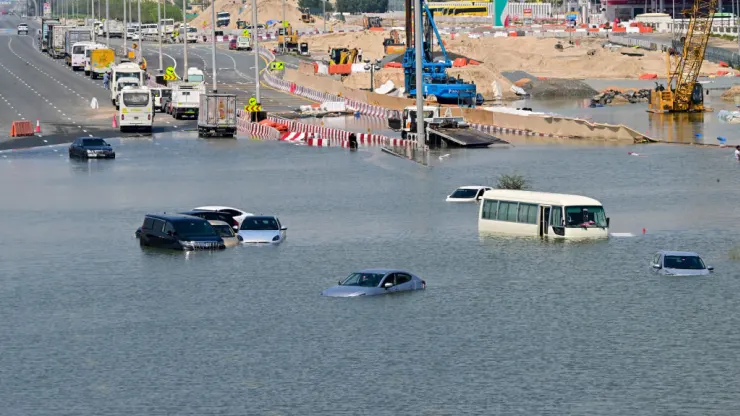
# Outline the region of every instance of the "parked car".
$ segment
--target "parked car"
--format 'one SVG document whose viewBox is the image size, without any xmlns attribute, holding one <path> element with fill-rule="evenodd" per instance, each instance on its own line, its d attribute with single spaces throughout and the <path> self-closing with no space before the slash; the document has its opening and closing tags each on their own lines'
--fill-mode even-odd
<svg viewBox="0 0 740 416">
<path fill-rule="evenodd" d="M 68 149 L 69 157 L 72 158 L 115 158 L 115 152 L 110 144 L 101 138 L 96 138 L 79 138 L 75 139 Z"/>
<path fill-rule="evenodd" d="M 479 201 L 482 197 L 484 192 L 492 189 L 491 187 L 477 186 L 462 186 L 457 189 L 445 199 L 448 202 L 470 202 Z"/>
<path fill-rule="evenodd" d="M 350 297 L 380 295 L 416 290 L 422 290 L 426 288 L 426 282 L 417 276 L 406 271 L 394 269 L 368 269 L 350 274 L 347 278 L 339 282 L 337 286 L 332 287 L 321 292 L 321 296 L 338 297 Z"/>
<path fill-rule="evenodd" d="M 28 35 L 28 25 L 24 23 L 22 23 L 17 26 L 17 35 L 19 35 L 23 34 L 24 35 Z"/>
<path fill-rule="evenodd" d="M 182 250 L 217 249 L 225 249 L 224 241 L 208 221 L 198 217 L 176 214 L 147 214 L 141 227 L 137 232 L 141 246 L 146 246 Z"/>
<path fill-rule="evenodd" d="M 238 232 L 245 243 L 257 243 L 278 244 L 285 240 L 287 236 L 287 227 L 282 226 L 278 218 L 274 216 L 247 216 L 242 223 Z"/>
<path fill-rule="evenodd" d="M 229 43 L 229 50 L 236 50 L 237 48 L 237 40 L 235 39 L 231 39 Z"/>
<path fill-rule="evenodd" d="M 204 206 L 200 207 L 193 208 L 193 211 L 211 211 L 224 213 L 232 216 L 238 223 L 239 226 L 247 216 L 252 216 L 253 214 L 244 211 L 236 208 L 224 206 Z M 239 229 L 238 225 L 235 230 Z"/>
<path fill-rule="evenodd" d="M 226 247 L 235 247 L 242 241 L 242 237 L 236 234 L 233 228 L 228 223 L 221 221 L 211 220 L 207 222 L 209 222 L 217 232 L 223 240 Z"/>
<path fill-rule="evenodd" d="M 698 254 L 693 252 L 669 251 L 660 251 L 654 254 L 652 262 L 652 271 L 660 275 L 671 276 L 686 276 L 707 275 L 713 272 L 714 268 L 710 266 L 706 266 L 704 262 Z"/>
<path fill-rule="evenodd" d="M 237 227 L 234 229 L 238 229 L 239 223 L 231 214 L 224 212 L 207 211 L 195 210 L 190 210 L 192 211 L 181 212 L 178 214 L 194 216 L 202 218 L 206 220 L 216 220 L 225 222 L 233 227 Z"/>
</svg>

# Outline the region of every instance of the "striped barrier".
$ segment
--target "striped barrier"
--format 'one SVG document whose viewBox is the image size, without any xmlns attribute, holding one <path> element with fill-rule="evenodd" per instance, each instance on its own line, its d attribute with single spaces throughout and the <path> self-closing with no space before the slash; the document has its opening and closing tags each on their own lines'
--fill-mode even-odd
<svg viewBox="0 0 740 416">
<path fill-rule="evenodd" d="M 247 135 L 253 138 L 263 140 L 279 140 L 281 136 L 280 132 L 274 128 L 256 123 L 249 122 L 249 114 L 241 110 L 237 110 L 237 132 L 243 135 Z"/>
</svg>

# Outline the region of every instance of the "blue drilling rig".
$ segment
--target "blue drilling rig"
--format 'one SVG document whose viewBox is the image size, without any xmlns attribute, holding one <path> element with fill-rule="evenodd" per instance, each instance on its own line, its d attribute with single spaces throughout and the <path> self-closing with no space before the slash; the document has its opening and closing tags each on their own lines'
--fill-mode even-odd
<svg viewBox="0 0 740 416">
<path fill-rule="evenodd" d="M 470 82 L 466 82 L 459 78 L 448 76 L 445 69 L 453 67 L 433 18 L 433 13 L 428 7 L 426 2 L 422 0 L 423 41 L 422 45 L 423 51 L 422 55 L 423 67 L 423 98 L 428 99 L 435 97 L 438 104 L 449 104 L 467 107 L 474 107 L 483 103 L 483 96 L 477 93 L 476 85 Z M 405 89 L 407 96 L 413 98 L 417 95 L 416 78 L 415 49 L 416 45 L 412 44 L 413 34 L 411 0 L 406 0 L 406 19 L 407 47 L 403 59 L 402 65 L 404 69 Z M 436 39 L 442 52 L 442 59 L 435 63 L 433 55 L 433 35 Z"/>
</svg>

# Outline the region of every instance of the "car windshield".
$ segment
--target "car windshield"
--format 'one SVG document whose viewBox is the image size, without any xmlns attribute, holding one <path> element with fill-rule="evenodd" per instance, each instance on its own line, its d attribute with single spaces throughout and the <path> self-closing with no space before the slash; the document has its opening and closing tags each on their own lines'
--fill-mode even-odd
<svg viewBox="0 0 740 416">
<path fill-rule="evenodd" d="M 74 47 L 73 48 L 73 54 L 80 54 L 84 53 L 85 49 L 85 46 L 76 46 Z"/>
<path fill-rule="evenodd" d="M 221 237 L 234 237 L 234 233 L 233 228 L 225 224 L 218 224 L 216 225 L 212 225 L 213 227 L 216 231 Z"/>
<path fill-rule="evenodd" d="M 179 238 L 183 239 L 197 237 L 214 237 L 218 235 L 212 226 L 206 220 L 185 220 L 181 221 L 172 222 Z"/>
<path fill-rule="evenodd" d="M 579 227 L 585 228 L 598 227 L 603 228 L 607 227 L 605 213 L 603 207 L 599 206 L 569 206 L 565 208 L 565 221 L 566 227 L 570 227 L 574 228 Z"/>
<path fill-rule="evenodd" d="M 249 217 L 243 221 L 241 225 L 241 230 L 279 230 L 278 224 L 274 217 Z"/>
<path fill-rule="evenodd" d="M 350 286 L 373 287 L 377 287 L 380 283 L 385 274 L 371 273 L 352 273 L 340 284 L 343 286 Z"/>
<path fill-rule="evenodd" d="M 136 73 L 132 72 L 117 72 L 116 75 L 116 79 L 117 81 L 125 78 L 131 78 L 137 80 L 139 80 L 139 74 L 137 71 Z"/>
<path fill-rule="evenodd" d="M 455 191 L 452 195 L 449 196 L 452 198 L 457 198 L 466 199 L 473 198 L 477 195 L 478 191 L 477 189 L 466 189 L 460 188 Z"/>
<path fill-rule="evenodd" d="M 142 107 L 146 106 L 149 102 L 149 94 L 141 92 L 130 93 L 124 92 L 123 95 L 123 102 L 125 106 L 132 107 Z"/>
<path fill-rule="evenodd" d="M 98 139 L 92 138 L 94 139 L 83 139 L 83 141 L 82 145 L 85 146 L 108 146 L 107 142 L 106 142 L 102 139 Z"/>
<path fill-rule="evenodd" d="M 161 90 L 161 96 L 164 97 L 171 98 L 172 96 L 172 91 L 169 89 L 163 89 L 165 90 Z"/>
<path fill-rule="evenodd" d="M 666 255 L 664 259 L 664 268 L 678 269 L 702 270 L 706 268 L 704 263 L 700 257 L 694 256 L 682 256 Z"/>
</svg>

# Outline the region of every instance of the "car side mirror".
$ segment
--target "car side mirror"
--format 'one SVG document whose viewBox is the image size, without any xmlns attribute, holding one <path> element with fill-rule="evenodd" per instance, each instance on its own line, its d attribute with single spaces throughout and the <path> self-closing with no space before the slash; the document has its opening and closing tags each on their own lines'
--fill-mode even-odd
<svg viewBox="0 0 740 416">
<path fill-rule="evenodd" d="M 283 226 L 279 229 L 282 231 L 286 231 L 288 228 L 285 226 Z"/>
<path fill-rule="evenodd" d="M 652 267 L 657 270 L 660 269 L 661 269 L 661 265 L 659 264 L 653 264 Z"/>
<path fill-rule="evenodd" d="M 338 281 L 338 285 L 342 285 L 342 281 L 340 281 L 342 280 Z"/>
<path fill-rule="evenodd" d="M 707 269 L 711 272 L 715 271 L 714 270 L 714 267 L 712 266 L 707 266 Z"/>
<path fill-rule="evenodd" d="M 608 228 L 610 225 L 610 219 L 608 216 L 606 219 L 606 224 Z"/>
<path fill-rule="evenodd" d="M 244 239 L 243 238 L 241 235 L 237 234 L 237 237 L 238 241 L 243 242 Z"/>
<path fill-rule="evenodd" d="M 387 282 L 384 284 L 384 288 L 387 289 L 388 289 L 393 286 L 393 283 L 389 282 Z"/>
</svg>

